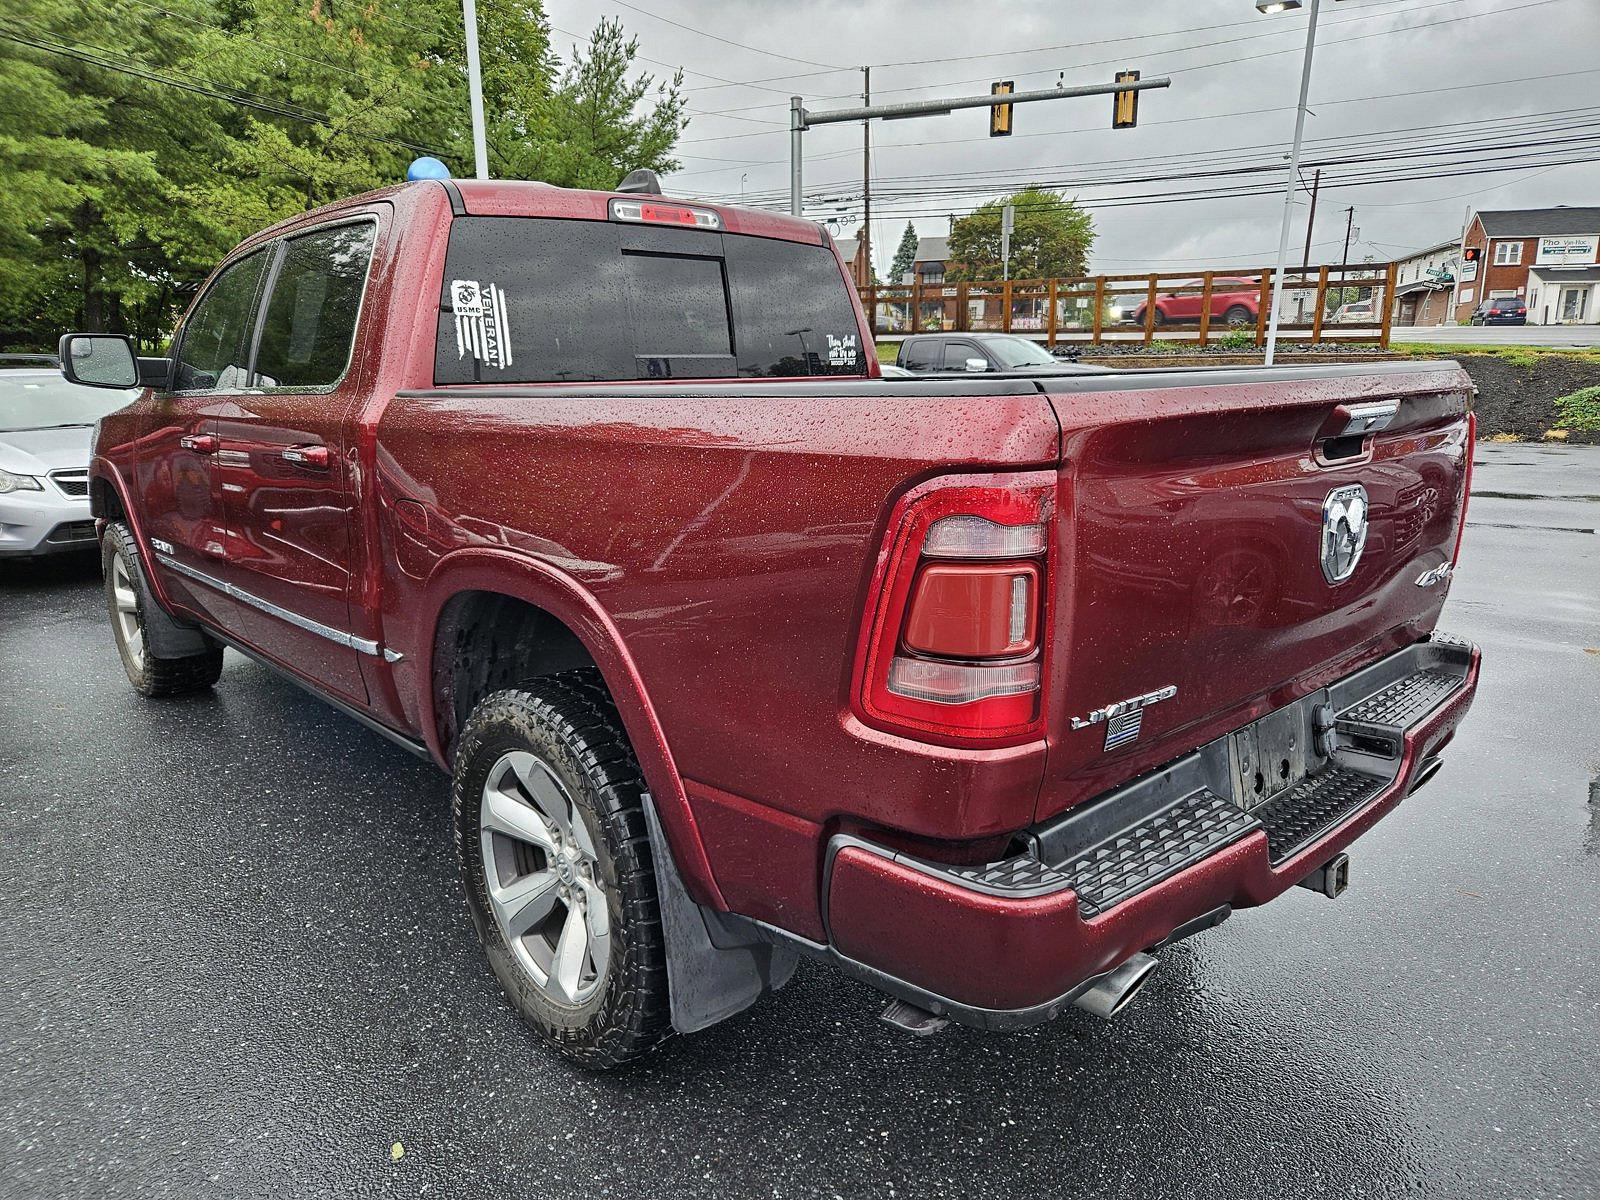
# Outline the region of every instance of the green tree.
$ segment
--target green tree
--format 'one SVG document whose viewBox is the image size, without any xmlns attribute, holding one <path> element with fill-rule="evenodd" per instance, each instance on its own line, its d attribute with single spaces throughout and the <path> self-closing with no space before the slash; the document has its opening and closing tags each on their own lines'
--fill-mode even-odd
<svg viewBox="0 0 1600 1200">
<path fill-rule="evenodd" d="M 913 270 L 919 239 L 913 224 L 908 221 L 898 245 L 893 259 L 890 271 L 891 282 L 898 284 Z"/>
<path fill-rule="evenodd" d="M 434 153 L 461 176 L 473 170 L 459 0 L 197 0 L 11 0 L 0 24 L 0 167 L 8 181 L 6 203 L 0 206 L 0 349 L 47 349 L 67 327 L 129 332 L 147 346 L 159 345 L 210 266 L 244 236 L 274 221 L 331 200 L 400 181 L 411 158 Z M 576 186 L 611 187 L 634 166 L 674 169 L 671 152 L 686 123 L 680 78 L 664 84 L 634 72 L 638 44 L 614 21 L 604 22 L 563 75 L 539 0 L 479 0 L 491 174 Z"/>
<path fill-rule="evenodd" d="M 537 179 L 569 187 L 611 189 L 633 169 L 648 168 L 664 173 L 680 167 L 671 153 L 688 121 L 680 71 L 665 83 L 646 73 L 634 74 L 639 39 L 627 36 L 619 20 L 601 18 L 586 50 L 578 51 L 557 86 L 515 96 L 521 137 L 502 148 L 512 177 Z"/>
<path fill-rule="evenodd" d="M 1031 186 L 1008 197 L 986 203 L 972 213 L 954 222 L 949 240 L 950 267 L 946 277 L 954 281 L 989 281 L 1002 279 L 1001 233 L 1002 209 L 1007 203 L 1016 207 L 1015 221 L 1010 248 L 1010 274 L 1012 278 L 1078 277 L 1086 274 L 1088 255 L 1095 238 L 1092 216 L 1073 201 L 1049 189 Z"/>
</svg>

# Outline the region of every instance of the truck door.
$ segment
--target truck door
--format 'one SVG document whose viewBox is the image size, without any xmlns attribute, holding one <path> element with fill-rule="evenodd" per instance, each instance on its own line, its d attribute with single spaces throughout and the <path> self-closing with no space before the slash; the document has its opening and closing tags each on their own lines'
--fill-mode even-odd
<svg viewBox="0 0 1600 1200">
<path fill-rule="evenodd" d="M 361 365 L 351 362 L 354 338 L 377 228 L 375 218 L 363 217 L 293 235 L 280 243 L 266 282 L 267 295 L 257 339 L 252 389 L 217 419 L 217 468 L 227 533 L 226 580 L 239 603 L 238 630 L 247 643 L 334 693 L 364 704 L 367 697 L 359 666 L 360 655 L 377 647 L 352 636 L 350 609 L 356 527 L 350 428 L 360 403 Z"/>
<path fill-rule="evenodd" d="M 156 399 L 165 420 L 138 445 L 136 472 L 145 553 L 156 560 L 169 599 L 221 627 L 232 627 L 237 608 L 220 585 L 226 551 L 226 537 L 216 465 L 218 414 L 234 409 L 247 382 L 249 350 L 270 253 L 263 249 L 223 267 L 195 305 L 178 336 L 171 390 Z"/>
</svg>

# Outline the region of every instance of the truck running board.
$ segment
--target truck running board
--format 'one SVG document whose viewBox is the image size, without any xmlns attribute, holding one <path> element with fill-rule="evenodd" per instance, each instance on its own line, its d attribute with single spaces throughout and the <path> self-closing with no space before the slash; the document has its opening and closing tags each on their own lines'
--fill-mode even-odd
<svg viewBox="0 0 1600 1200">
<path fill-rule="evenodd" d="M 1263 801 L 1240 782 L 1235 735 L 1218 740 L 1107 795 L 1077 807 L 1028 833 L 1019 852 L 999 862 L 962 867 L 936 863 L 874 847 L 876 851 L 973 890 L 1016 899 L 1073 889 L 1083 918 L 1092 919 L 1259 829 L 1266 835 L 1271 865 L 1277 867 L 1354 815 L 1383 792 L 1398 775 L 1406 733 L 1465 684 L 1472 655 L 1469 645 L 1438 634 L 1325 689 L 1266 716 L 1242 731 L 1258 754 L 1277 744 L 1306 746 L 1303 775 L 1295 780 L 1287 757 L 1281 765 L 1287 779 Z M 1430 762 L 1415 772 L 1413 791 L 1435 769 Z"/>
</svg>

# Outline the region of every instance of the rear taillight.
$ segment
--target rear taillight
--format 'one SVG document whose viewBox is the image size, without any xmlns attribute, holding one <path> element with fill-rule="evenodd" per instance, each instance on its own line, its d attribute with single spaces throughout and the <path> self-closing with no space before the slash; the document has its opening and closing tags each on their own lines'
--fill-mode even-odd
<svg viewBox="0 0 1600 1200">
<path fill-rule="evenodd" d="M 1047 648 L 1046 619 L 1055 477 L 1050 471 L 1021 474 L 948 477 L 919 486 L 897 505 L 881 555 L 857 661 L 856 696 L 859 715 L 871 725 L 942 743 L 996 745 L 1037 737 L 1042 730 L 1041 691 Z"/>
<path fill-rule="evenodd" d="M 1458 564 L 1466 525 L 1475 454 L 1477 421 L 1475 412 L 1468 412 L 1462 498 L 1457 535 L 1451 561 L 1452 569 Z"/>
</svg>

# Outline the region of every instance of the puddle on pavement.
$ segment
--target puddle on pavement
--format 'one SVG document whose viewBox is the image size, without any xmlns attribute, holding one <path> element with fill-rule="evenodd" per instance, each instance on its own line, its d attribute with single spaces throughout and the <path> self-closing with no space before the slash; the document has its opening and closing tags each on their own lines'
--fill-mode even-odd
<svg viewBox="0 0 1600 1200">
<path fill-rule="evenodd" d="M 1470 527 L 1511 530 L 1525 530 L 1543 532 L 1564 532 L 1577 534 L 1594 535 L 1598 532 L 1595 528 L 1565 527 L 1517 523 L 1482 522 L 1469 519 L 1466 524 Z"/>
<path fill-rule="evenodd" d="M 1473 491 L 1473 498 L 1488 498 L 1512 500 L 1545 500 L 1600 503 L 1600 495 L 1561 495 L 1491 491 Z"/>
</svg>

